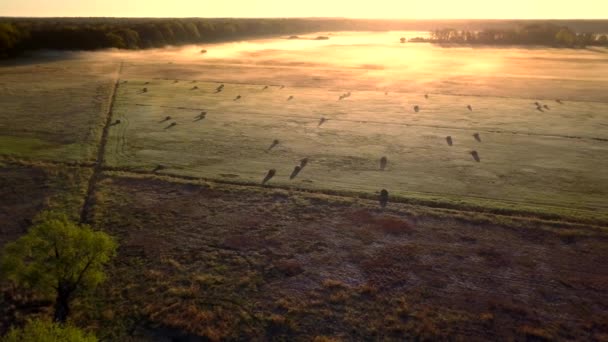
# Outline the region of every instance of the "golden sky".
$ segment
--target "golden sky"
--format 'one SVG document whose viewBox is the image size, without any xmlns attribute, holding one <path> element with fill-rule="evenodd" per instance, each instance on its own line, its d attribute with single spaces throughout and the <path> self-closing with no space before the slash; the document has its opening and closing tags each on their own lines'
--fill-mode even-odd
<svg viewBox="0 0 608 342">
<path fill-rule="evenodd" d="M 375 0 L 371 1 L 359 0 L 306 0 L 300 1 L 276 0 L 124 0 L 0 0 L 0 16 L 100 16 L 123 17 L 341 17 L 366 18 L 446 19 L 458 18 L 467 19 L 608 19 L 608 0 L 579 0 L 575 1 L 553 0 L 422 0 L 415 1 L 401 0 Z"/>
</svg>

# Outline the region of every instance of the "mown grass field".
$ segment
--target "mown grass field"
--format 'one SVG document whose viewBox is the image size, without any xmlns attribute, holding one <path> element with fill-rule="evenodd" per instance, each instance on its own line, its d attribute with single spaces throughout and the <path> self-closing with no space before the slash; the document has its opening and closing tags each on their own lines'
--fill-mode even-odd
<svg viewBox="0 0 608 342">
<path fill-rule="evenodd" d="M 603 128 L 608 110 L 608 103 L 540 100 L 550 108 L 538 111 L 531 99 L 428 94 L 394 93 L 379 91 L 354 91 L 349 98 L 338 100 L 344 92 L 319 88 L 271 86 L 227 83 L 221 92 L 215 92 L 220 83 L 190 80 L 130 79 L 119 86 L 113 118 L 121 123 L 111 125 L 106 160 L 108 166 L 126 170 L 151 171 L 161 165 L 157 172 L 247 183 L 260 183 L 270 168 L 278 172 L 267 184 L 307 189 L 375 193 L 384 187 L 395 197 L 411 197 L 434 201 L 560 214 L 572 217 L 589 217 L 608 220 L 608 175 L 600 170 L 608 168 L 608 136 Z M 310 161 L 294 179 L 289 176 L 304 157 Z M 380 170 L 380 159 L 387 156 L 388 164 L 384 171 Z M 470 151 L 477 151 L 481 162 L 474 161 Z M 446 136 L 452 137 L 453 146 L 447 145 Z M 417 105 L 421 108 L 417 114 L 412 107 Z M 275 139 L 280 142 L 269 150 Z M 322 117 L 327 120 L 319 126 Z"/>
<path fill-rule="evenodd" d="M 111 92 L 119 65 L 119 61 L 98 61 L 93 64 L 89 61 L 68 59 L 31 61 L 13 66 L 9 65 L 0 65 L 0 144 L 0 155 L 14 157 L 41 160 L 80 162 L 93 162 L 96 156 L 99 140 L 110 101 Z"/>
</svg>

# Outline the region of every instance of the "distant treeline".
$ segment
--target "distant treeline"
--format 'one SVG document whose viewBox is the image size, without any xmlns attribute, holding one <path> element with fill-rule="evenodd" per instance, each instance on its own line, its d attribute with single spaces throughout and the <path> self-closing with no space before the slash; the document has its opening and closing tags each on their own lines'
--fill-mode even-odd
<svg viewBox="0 0 608 342">
<path fill-rule="evenodd" d="M 544 23 L 546 24 L 533 24 L 525 25 L 519 28 L 511 29 L 485 29 L 480 31 L 476 31 L 449 29 L 432 30 L 430 39 L 424 39 L 416 38 L 410 41 L 419 42 L 446 43 L 455 44 L 476 44 L 499 45 L 538 45 L 562 47 L 608 46 L 608 35 L 587 32 L 583 33 L 578 33 L 565 26 L 560 26 Z"/>
<path fill-rule="evenodd" d="M 296 18 L 284 19 L 223 19 L 191 18 L 177 19 L 145 18 L 0 18 L 0 57 L 16 56 L 25 51 L 44 49 L 77 50 L 91 50 L 107 48 L 138 49 L 184 44 L 213 42 L 217 41 L 243 39 L 259 36 L 272 35 L 298 34 L 323 31 L 327 32 L 343 30 L 365 30 L 374 31 L 407 30 L 430 31 L 447 24 L 460 30 L 441 30 L 433 32 L 433 39 L 442 42 L 474 42 L 501 43 L 534 42 L 542 44 L 552 43 L 557 39 L 561 42 L 588 43 L 603 40 L 601 36 L 578 33 L 565 29 L 564 34 L 554 30 L 567 23 L 581 32 L 587 32 L 591 29 L 598 29 L 608 33 L 608 21 L 550 21 L 554 24 L 547 25 L 534 21 L 460 20 L 441 21 L 423 20 L 383 20 Z M 510 29 L 527 23 L 533 25 L 522 31 Z"/>
</svg>

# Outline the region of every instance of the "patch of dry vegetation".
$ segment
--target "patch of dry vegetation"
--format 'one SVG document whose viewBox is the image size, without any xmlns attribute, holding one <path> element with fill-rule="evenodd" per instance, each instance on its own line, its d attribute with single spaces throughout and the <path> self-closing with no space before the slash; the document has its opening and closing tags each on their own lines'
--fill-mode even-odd
<svg viewBox="0 0 608 342">
<path fill-rule="evenodd" d="M 482 220 L 475 223 L 441 213 L 435 215 L 404 205 L 381 211 L 375 201 L 341 199 L 330 196 L 213 184 L 168 183 L 158 178 L 138 177 L 107 177 L 101 181 L 95 216 L 96 226 L 119 237 L 121 245 L 119 260 L 113 267 L 110 280 L 101 291 L 98 307 L 78 317 L 110 338 L 199 336 L 211 340 L 240 339 L 279 339 L 336 340 L 369 339 L 396 340 L 407 338 L 423 340 L 455 339 L 597 338 L 607 326 L 599 307 L 607 304 L 605 284 L 608 271 L 605 264 L 607 236 L 599 230 L 591 237 L 582 232 L 572 241 L 563 241 L 560 227 L 547 227 L 533 222 L 515 221 L 502 225 Z M 570 226 L 568 235 L 581 229 Z"/>
</svg>

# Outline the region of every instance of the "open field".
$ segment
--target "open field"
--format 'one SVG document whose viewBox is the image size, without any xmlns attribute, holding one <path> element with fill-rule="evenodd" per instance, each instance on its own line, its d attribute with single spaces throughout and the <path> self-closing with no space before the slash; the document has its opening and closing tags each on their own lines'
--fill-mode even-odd
<svg viewBox="0 0 608 342">
<path fill-rule="evenodd" d="M 550 108 L 539 111 L 530 99 L 430 94 L 427 100 L 422 94 L 375 91 L 353 91 L 349 98 L 338 100 L 344 92 L 320 88 L 272 86 L 226 83 L 223 91 L 216 93 L 219 83 L 190 80 L 130 79 L 119 87 L 113 118 L 121 123 L 111 126 L 106 160 L 109 167 L 150 172 L 161 164 L 159 172 L 248 183 L 260 183 L 269 169 L 277 169 L 276 175 L 268 184 L 309 189 L 374 193 L 385 187 L 394 196 L 550 213 L 574 217 L 598 218 L 608 222 L 608 174 L 598 171 L 608 168 L 607 103 L 570 101 L 560 104 L 555 101 L 540 101 Z M 304 157 L 309 159 L 308 165 L 292 180 L 289 175 Z M 381 172 L 379 162 L 382 155 L 388 158 L 388 167 Z M 474 161 L 470 151 L 477 151 L 481 162 Z M 280 143 L 268 150 L 276 138 Z M 446 141 L 447 136 L 452 137 L 452 147 Z M 413 111 L 417 104 L 421 112 Z M 321 117 L 327 120 L 320 125 Z"/>
<path fill-rule="evenodd" d="M 429 210 L 398 204 L 383 212 L 378 210 L 375 201 L 345 199 L 340 197 L 212 184 L 173 183 L 163 179 L 109 174 L 101 182 L 94 225 L 120 238 L 121 244 L 119 259 L 112 268 L 111 277 L 98 296 L 105 300 L 96 306 L 98 316 L 83 314 L 79 319 L 117 338 L 128 331 L 136 337 L 202 336 L 214 339 L 287 339 L 308 340 L 320 336 L 351 340 L 419 338 L 463 340 L 558 339 L 600 340 L 608 337 L 608 304 L 607 231 L 556 227 L 540 222 L 514 221 L 494 225 L 483 215 L 455 218 L 449 211 Z"/>
<path fill-rule="evenodd" d="M 42 160 L 89 162 L 94 160 L 108 107 L 112 90 L 120 62 L 114 61 L 109 62 L 99 61 L 93 63 L 83 60 L 59 59 L 32 64 L 10 65 L 0 65 L 0 143 L 0 155 Z"/>
</svg>

